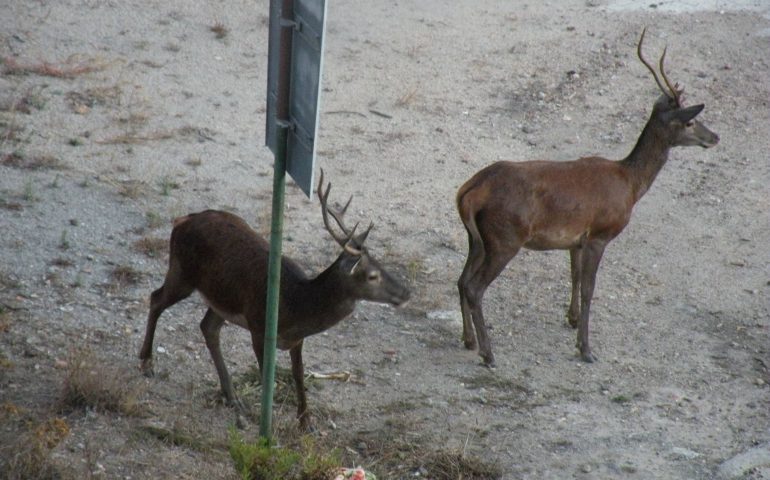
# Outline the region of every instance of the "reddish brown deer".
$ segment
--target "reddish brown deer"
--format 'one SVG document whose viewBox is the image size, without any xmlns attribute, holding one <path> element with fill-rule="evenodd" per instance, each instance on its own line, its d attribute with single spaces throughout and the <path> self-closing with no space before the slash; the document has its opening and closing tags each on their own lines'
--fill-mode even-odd
<svg viewBox="0 0 770 480">
<path fill-rule="evenodd" d="M 246 411 L 236 395 L 220 349 L 220 330 L 226 320 L 250 331 L 254 351 L 261 368 L 263 353 L 269 244 L 237 216 L 227 212 L 209 210 L 176 219 L 171 234 L 169 268 L 163 285 L 152 293 L 145 338 L 139 355 L 144 373 L 152 376 L 152 345 L 158 318 L 165 309 L 186 298 L 197 290 L 209 307 L 200 325 L 207 346 L 216 368 L 226 402 L 242 414 Z M 325 228 L 343 249 L 335 262 L 315 278 L 308 278 L 298 264 L 285 256 L 282 262 L 277 344 L 280 349 L 289 350 L 298 404 L 297 415 L 303 428 L 310 428 L 303 377 L 302 347 L 305 337 L 327 330 L 352 313 L 357 300 L 367 300 L 401 306 L 409 299 L 409 291 L 384 270 L 368 252 L 364 244 L 372 225 L 364 232 L 355 236 L 355 227 L 351 230 L 345 227 L 343 217 L 350 201 L 340 210 L 329 208 L 328 203 L 331 183 L 323 193 L 323 171 L 318 188 Z M 337 234 L 330 224 L 330 214 L 344 235 Z"/>
<path fill-rule="evenodd" d="M 482 299 L 486 289 L 522 247 L 535 250 L 569 249 L 572 285 L 571 300 L 567 315 L 569 323 L 577 331 L 577 347 L 583 360 L 591 363 L 596 359 L 589 345 L 589 312 L 598 267 L 607 244 L 619 234 L 629 222 L 634 205 L 648 190 L 667 159 L 671 148 L 679 146 L 712 147 L 718 143 L 719 137 L 694 118 L 705 108 L 703 104 L 686 107 L 682 104 L 682 90 L 668 80 L 664 70 L 665 48 L 660 58 L 659 67 L 665 86 L 642 54 L 643 30 L 637 49 L 638 58 L 650 71 L 663 93 L 654 104 L 651 115 L 631 153 L 619 162 L 597 157 L 581 158 L 575 161 L 557 162 L 553 161 L 497 162 L 481 170 L 459 188 L 456 207 L 468 233 L 469 253 L 458 284 L 463 320 L 463 340 L 466 348 L 475 349 L 477 336 L 480 355 L 487 366 L 494 366 L 494 358 L 482 311 Z"/>
</svg>

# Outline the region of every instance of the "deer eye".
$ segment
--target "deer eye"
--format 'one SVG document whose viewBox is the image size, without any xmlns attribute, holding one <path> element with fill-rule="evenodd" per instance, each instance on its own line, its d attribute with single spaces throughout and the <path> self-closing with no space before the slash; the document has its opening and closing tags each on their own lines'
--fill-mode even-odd
<svg viewBox="0 0 770 480">
<path fill-rule="evenodd" d="M 692 127 L 694 124 L 694 122 L 692 121 L 688 121 L 686 124 L 687 127 Z"/>
<path fill-rule="evenodd" d="M 380 272 L 376 270 L 374 270 L 369 272 L 367 276 L 367 280 L 371 282 L 375 282 L 380 280 Z"/>
</svg>

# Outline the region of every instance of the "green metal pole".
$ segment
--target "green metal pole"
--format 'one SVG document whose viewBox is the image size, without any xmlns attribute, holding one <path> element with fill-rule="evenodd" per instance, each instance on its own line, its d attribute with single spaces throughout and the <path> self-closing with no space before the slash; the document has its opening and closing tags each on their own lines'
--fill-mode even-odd
<svg viewBox="0 0 770 480">
<path fill-rule="evenodd" d="M 280 293 L 282 245 L 284 209 L 285 197 L 286 151 L 288 128 L 284 122 L 278 122 L 276 153 L 275 151 L 270 246 L 270 250 L 268 270 L 268 284 L 266 304 L 266 319 L 264 345 L 264 355 L 262 365 L 262 393 L 260 423 L 260 436 L 270 441 L 272 433 L 272 410 L 275 376 L 278 313 Z"/>
<path fill-rule="evenodd" d="M 270 247 L 268 270 L 266 304 L 266 314 L 262 368 L 262 394 L 260 424 L 260 436 L 270 441 L 272 436 L 272 411 L 275 377 L 277 330 L 280 294 L 282 246 L 288 135 L 290 125 L 289 120 L 289 93 L 292 40 L 293 0 L 270 0 L 271 19 L 278 8 L 281 23 L 276 101 L 276 124 L 274 156 L 274 169 Z"/>
</svg>

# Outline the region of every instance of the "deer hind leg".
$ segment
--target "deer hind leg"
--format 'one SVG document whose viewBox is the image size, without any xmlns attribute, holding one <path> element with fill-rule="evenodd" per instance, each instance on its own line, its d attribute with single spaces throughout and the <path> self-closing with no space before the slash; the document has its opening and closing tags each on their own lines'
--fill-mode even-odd
<svg viewBox="0 0 770 480">
<path fill-rule="evenodd" d="M 582 264 L 582 247 L 575 247 L 570 250 L 571 284 L 571 297 L 570 304 L 567 315 L 569 325 L 573 328 L 577 328 L 578 326 L 580 315 L 580 292 Z"/>
<path fill-rule="evenodd" d="M 225 320 L 212 309 L 209 308 L 201 322 L 200 327 L 204 337 L 206 344 L 215 366 L 220 382 L 222 394 L 223 394 L 227 405 L 237 408 L 241 413 L 245 413 L 245 409 L 237 397 L 221 351 L 220 340 L 220 332 Z"/>
<path fill-rule="evenodd" d="M 311 417 L 307 407 L 306 393 L 304 383 L 304 369 L 302 357 L 303 340 L 299 343 L 290 349 L 290 353 L 292 369 L 292 375 L 295 383 L 297 400 L 297 418 L 299 419 L 301 428 L 306 431 L 312 431 L 312 426 Z"/>
<path fill-rule="evenodd" d="M 607 242 L 592 241 L 586 244 L 583 250 L 582 257 L 581 276 L 580 283 L 581 299 L 580 318 L 577 335 L 577 347 L 583 360 L 590 363 L 596 361 L 597 357 L 592 353 L 589 342 L 589 319 L 590 307 L 594 290 L 597 271 Z"/>
<path fill-rule="evenodd" d="M 479 345 L 479 354 L 482 358 L 485 365 L 491 368 L 495 366 L 491 345 L 483 315 L 482 306 L 483 295 L 488 287 L 499 275 L 508 263 L 518 252 L 519 247 L 511 249 L 499 250 L 489 248 L 479 268 L 469 282 L 467 290 L 467 297 Z"/>
<path fill-rule="evenodd" d="M 463 323 L 463 341 L 466 349 L 473 350 L 477 348 L 476 337 L 474 330 L 472 316 L 468 300 L 468 292 L 469 282 L 477 272 L 481 265 L 483 260 L 483 242 L 479 239 L 475 239 L 468 231 L 469 250 L 465 265 L 458 281 L 458 285 Z"/>
<path fill-rule="evenodd" d="M 147 321 L 145 337 L 139 355 L 141 362 L 141 369 L 146 376 L 153 376 L 152 350 L 153 342 L 158 319 L 164 310 L 191 295 L 194 290 L 194 288 L 173 281 L 173 273 L 170 271 L 163 286 L 152 292 L 150 300 L 150 307 Z"/>
</svg>

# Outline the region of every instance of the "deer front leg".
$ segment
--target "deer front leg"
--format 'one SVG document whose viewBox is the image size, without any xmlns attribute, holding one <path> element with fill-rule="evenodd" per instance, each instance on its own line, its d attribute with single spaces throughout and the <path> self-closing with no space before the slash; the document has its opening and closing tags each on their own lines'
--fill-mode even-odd
<svg viewBox="0 0 770 480">
<path fill-rule="evenodd" d="M 290 354 L 292 369 L 292 375 L 295 383 L 297 400 L 297 417 L 299 420 L 301 428 L 306 431 L 312 431 L 313 429 L 310 414 L 307 408 L 307 403 L 304 382 L 304 369 L 302 357 L 302 353 L 303 341 L 301 341 L 290 349 Z"/>
<path fill-rule="evenodd" d="M 577 346 L 584 361 L 591 363 L 597 360 L 597 357 L 592 353 L 589 342 L 589 317 L 590 307 L 595 285 L 595 281 L 598 267 L 602 257 L 606 242 L 592 241 L 587 243 L 582 254 L 581 297 L 581 306 L 580 319 L 577 336 Z"/>
<path fill-rule="evenodd" d="M 582 264 L 582 247 L 578 247 L 570 249 L 571 282 L 571 295 L 570 304 L 567 315 L 569 325 L 573 328 L 577 328 L 580 317 L 580 292 Z"/>
</svg>

